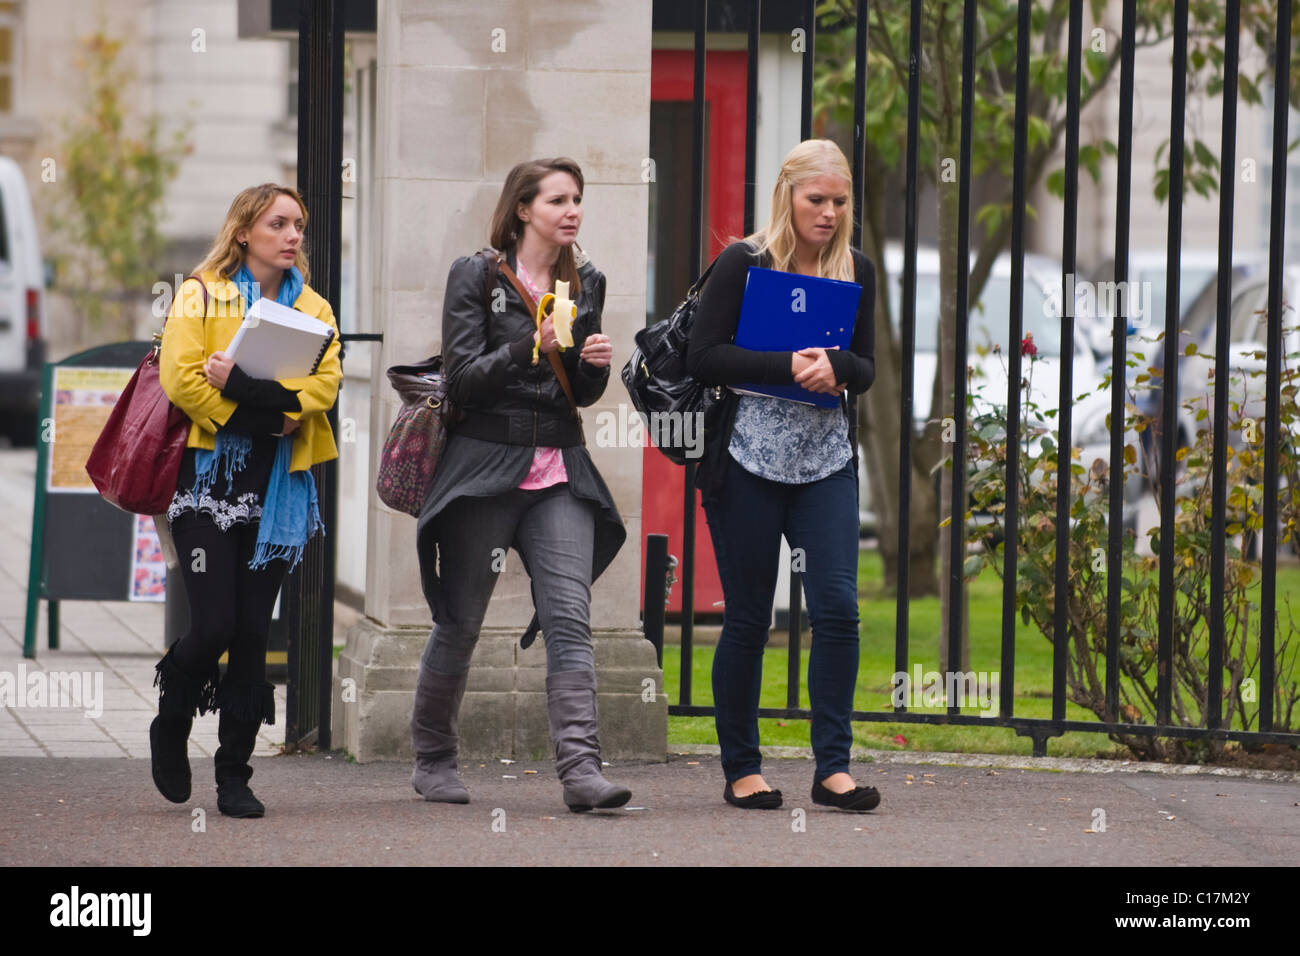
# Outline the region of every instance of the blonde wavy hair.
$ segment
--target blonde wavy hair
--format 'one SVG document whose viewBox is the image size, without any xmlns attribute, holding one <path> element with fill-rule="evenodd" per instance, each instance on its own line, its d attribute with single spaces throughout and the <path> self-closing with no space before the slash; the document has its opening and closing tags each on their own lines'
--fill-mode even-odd
<svg viewBox="0 0 1300 956">
<path fill-rule="evenodd" d="M 271 183 L 245 188 L 233 200 L 222 227 L 209 251 L 193 271 L 196 275 L 215 270 L 223 279 L 232 276 L 244 262 L 247 253 L 240 246 L 236 238 L 239 232 L 252 226 L 280 194 L 294 199 L 301 210 L 305 227 L 308 216 L 304 201 L 294 188 Z M 299 244 L 293 265 L 301 272 L 304 285 L 310 282 L 309 269 L 305 241 Z"/>
<path fill-rule="evenodd" d="M 827 138 L 802 141 L 785 158 L 774 189 L 768 222 L 765 226 L 745 239 L 760 254 L 767 253 L 775 270 L 797 272 L 796 249 L 796 235 L 792 219 L 794 189 L 826 173 L 842 177 L 849 185 L 847 209 L 832 237 L 821 250 L 818 275 L 828 278 L 853 281 L 855 276 L 850 243 L 853 218 L 852 174 L 848 161 L 837 144 Z"/>
</svg>

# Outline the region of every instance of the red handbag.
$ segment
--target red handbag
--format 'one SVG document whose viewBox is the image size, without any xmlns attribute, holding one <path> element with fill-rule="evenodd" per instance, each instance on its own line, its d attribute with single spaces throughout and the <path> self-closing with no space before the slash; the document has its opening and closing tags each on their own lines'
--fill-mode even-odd
<svg viewBox="0 0 1300 956">
<path fill-rule="evenodd" d="M 171 402 L 161 387 L 158 364 L 161 348 L 161 332 L 119 397 L 86 462 L 86 471 L 103 499 L 125 511 L 145 515 L 156 515 L 167 511 L 174 494 L 191 424 L 189 416 Z M 199 280 L 203 290 L 204 315 L 206 316 L 208 298 L 206 286 Z"/>
</svg>

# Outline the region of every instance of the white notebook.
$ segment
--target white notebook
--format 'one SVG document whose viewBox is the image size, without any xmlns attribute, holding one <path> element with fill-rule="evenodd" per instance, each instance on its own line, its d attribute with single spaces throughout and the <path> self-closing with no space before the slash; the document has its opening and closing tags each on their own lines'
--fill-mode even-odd
<svg viewBox="0 0 1300 956">
<path fill-rule="evenodd" d="M 257 300 L 247 312 L 242 324 L 225 351 L 248 376 L 264 379 L 284 379 L 304 377 L 314 373 L 335 335 L 334 329 L 326 323 L 306 314 L 263 297 Z"/>
</svg>

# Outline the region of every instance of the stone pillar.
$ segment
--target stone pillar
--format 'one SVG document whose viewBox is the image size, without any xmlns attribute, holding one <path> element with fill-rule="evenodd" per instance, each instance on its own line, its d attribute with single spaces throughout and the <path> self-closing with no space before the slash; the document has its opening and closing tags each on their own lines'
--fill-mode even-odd
<svg viewBox="0 0 1300 956">
<path fill-rule="evenodd" d="M 614 373 L 602 401 L 584 413 L 590 450 L 628 525 L 628 542 L 593 588 L 592 616 L 603 752 L 607 759 L 665 759 L 667 702 L 655 656 L 640 627 L 641 449 L 595 446 L 602 413 L 615 416 L 627 397 L 618 376 L 645 311 L 647 188 L 641 177 L 649 139 L 651 5 L 640 0 L 558 0 L 542 5 L 519 0 L 485 0 L 471 4 L 441 0 L 379 0 L 374 238 L 374 264 L 373 315 L 386 337 L 375 361 L 375 395 L 371 415 L 371 461 L 375 464 L 399 403 L 382 379 L 385 367 L 420 360 L 439 351 L 442 299 L 451 262 L 486 245 L 489 219 L 507 170 L 523 159 L 568 154 L 584 168 L 586 217 L 578 240 L 609 281 L 602 324 L 615 343 Z M 412 756 L 408 726 L 419 659 L 432 623 L 420 588 L 413 518 L 390 510 L 370 495 L 365 616 L 350 634 L 335 677 L 334 739 L 361 761 Z M 524 651 L 517 641 L 533 614 L 528 581 L 513 551 L 499 580 L 474 657 L 460 724 L 464 756 L 538 758 L 550 754 L 545 703 L 545 653 L 540 639 Z"/>
</svg>

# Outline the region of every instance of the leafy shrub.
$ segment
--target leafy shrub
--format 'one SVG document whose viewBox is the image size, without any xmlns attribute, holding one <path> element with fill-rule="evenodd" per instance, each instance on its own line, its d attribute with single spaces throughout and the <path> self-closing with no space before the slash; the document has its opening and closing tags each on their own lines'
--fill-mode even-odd
<svg viewBox="0 0 1300 956">
<path fill-rule="evenodd" d="M 1210 411 L 1215 382 L 1208 382 L 1209 396 L 1186 401 L 1199 424 L 1193 442 L 1177 451 L 1174 536 L 1171 722 L 1177 726 L 1205 727 L 1208 697 L 1208 619 L 1221 612 L 1224 622 L 1223 727 L 1258 729 L 1260 563 L 1247 557 L 1257 550 L 1263 527 L 1263 426 L 1243 414 L 1247 386 L 1262 392 L 1262 371 L 1230 375 L 1225 527 L 1212 526 L 1211 473 L 1215 453 Z M 1102 459 L 1083 463 L 1080 448 L 1072 448 L 1067 458 L 1070 478 L 1066 688 L 1070 700 L 1109 722 L 1155 723 L 1159 618 L 1159 527 L 1140 530 L 1149 538 L 1151 555 L 1138 555 L 1134 531 L 1124 531 L 1120 573 L 1119 714 L 1106 713 L 1105 678 L 1109 464 Z M 1025 624 L 1033 623 L 1050 643 L 1055 640 L 1056 495 L 1062 455 L 1048 421 L 1056 410 L 1041 411 L 1030 399 L 1029 385 L 1038 359 L 1026 342 L 1026 376 L 1021 385 L 1024 427 L 1014 452 L 1018 475 L 1016 608 Z M 972 507 L 1000 517 L 1006 513 L 1006 408 L 985 401 L 976 382 L 968 404 L 968 471 Z M 1295 440 L 1300 418 L 1295 402 L 1297 371 L 1284 366 L 1278 452 L 1280 541 L 1295 544 L 1300 528 L 1300 461 Z M 1296 624 L 1287 598 L 1281 594 L 1275 630 L 1274 730 L 1294 730 L 1297 718 Z M 1126 442 L 1119 480 L 1144 482 L 1159 503 L 1159 477 L 1136 437 L 1156 424 L 1138 411 L 1137 390 L 1153 387 L 1160 370 L 1152 368 L 1126 394 Z M 1223 742 L 1160 739 L 1117 732 L 1111 737 L 1144 759 L 1197 760 L 1221 751 Z M 969 527 L 968 540 L 983 546 L 982 554 L 966 563 L 969 575 L 987 563 L 1003 573 L 1002 517 L 995 527 Z M 1222 612 L 1211 606 L 1210 595 L 1211 547 L 1215 535 L 1227 535 Z M 1143 357 L 1139 352 L 1129 364 L 1135 368 Z M 1101 389 L 1113 387 L 1109 375 Z"/>
</svg>

